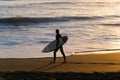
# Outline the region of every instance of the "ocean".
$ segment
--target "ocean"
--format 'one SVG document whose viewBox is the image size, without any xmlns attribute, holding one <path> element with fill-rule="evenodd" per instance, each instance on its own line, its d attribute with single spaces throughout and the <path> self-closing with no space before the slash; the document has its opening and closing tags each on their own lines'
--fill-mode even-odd
<svg viewBox="0 0 120 80">
<path fill-rule="evenodd" d="M 64 50 L 67 56 L 76 53 L 74 52 L 79 52 L 100 51 L 115 51 L 120 50 L 120 0 L 0 0 L 0 58 L 34 58 L 51 57 L 53 56 L 52 52 L 48 53 L 43 53 L 41 52 L 44 47 L 49 43 L 55 39 L 55 31 L 56 29 L 60 29 L 61 34 L 64 36 L 68 36 L 68 38 L 69 38 L 67 42 L 64 46 Z M 61 56 L 60 51 L 59 53 L 58 51 L 57 56 Z"/>
</svg>

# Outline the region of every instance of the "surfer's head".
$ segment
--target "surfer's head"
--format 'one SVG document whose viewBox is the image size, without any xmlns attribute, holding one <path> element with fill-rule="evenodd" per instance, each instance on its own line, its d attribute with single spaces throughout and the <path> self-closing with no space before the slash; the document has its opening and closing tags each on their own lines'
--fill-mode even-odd
<svg viewBox="0 0 120 80">
<path fill-rule="evenodd" d="M 56 34 L 59 34 L 60 33 L 59 29 L 56 29 Z"/>
</svg>

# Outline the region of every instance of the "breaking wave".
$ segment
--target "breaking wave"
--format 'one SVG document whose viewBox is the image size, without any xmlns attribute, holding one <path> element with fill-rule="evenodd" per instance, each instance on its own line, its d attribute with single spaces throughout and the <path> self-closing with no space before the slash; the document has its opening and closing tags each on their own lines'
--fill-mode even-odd
<svg viewBox="0 0 120 80">
<path fill-rule="evenodd" d="M 86 17 L 43 17 L 39 18 L 29 17 L 18 17 L 4 18 L 0 18 L 0 23 L 14 24 L 15 23 L 44 23 L 57 22 L 64 22 L 68 21 L 81 20 L 93 20 L 103 18 L 103 17 L 94 16 L 92 17 L 88 17 L 84 16 Z"/>
<path fill-rule="evenodd" d="M 32 17 L 14 17 L 4 18 L 0 18 L 0 29 L 15 29 L 13 28 L 17 29 L 15 28 L 19 29 L 21 27 L 16 27 L 14 26 L 28 25 L 35 24 L 50 23 L 62 22 L 77 21 L 83 21 L 98 20 L 107 18 L 120 17 L 120 16 L 117 16 L 113 15 L 111 16 L 89 16 L 91 17 L 87 16 L 70 16 L 56 17 L 38 17 L 40 18 Z M 120 24 L 106 24 L 102 23 L 104 24 L 99 24 L 99 25 L 114 26 L 119 26 Z"/>
</svg>

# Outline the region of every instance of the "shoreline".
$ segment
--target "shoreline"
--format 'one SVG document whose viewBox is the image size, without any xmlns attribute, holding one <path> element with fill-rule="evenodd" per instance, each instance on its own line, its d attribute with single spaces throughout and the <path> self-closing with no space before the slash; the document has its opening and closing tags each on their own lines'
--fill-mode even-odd
<svg viewBox="0 0 120 80">
<path fill-rule="evenodd" d="M 88 51 L 75 52 L 74 51 L 73 55 L 81 55 L 84 54 L 82 55 L 93 54 L 107 54 L 116 53 L 120 53 L 120 49 L 108 49 L 104 50 L 100 50 Z"/>
<path fill-rule="evenodd" d="M 71 56 L 76 55 L 80 56 L 78 55 L 85 55 L 98 54 L 109 54 L 120 53 L 120 49 L 108 49 L 106 50 L 98 50 L 90 51 L 86 51 L 74 52 L 70 54 L 65 55 L 67 56 Z M 37 57 L 22 57 L 24 58 L 20 57 L 14 58 L 15 57 L 11 58 L 3 58 L 5 57 L 1 58 L 0 59 L 0 60 L 4 59 L 2 60 L 7 59 L 40 59 L 53 58 L 53 55 L 51 56 L 50 56 L 46 57 L 48 56 L 44 57 L 46 56 L 40 57 L 41 56 Z M 62 57 L 61 53 L 58 53 L 58 56 L 56 57 L 61 58 Z M 43 54 L 51 54 L 53 53 L 40 53 Z"/>
</svg>

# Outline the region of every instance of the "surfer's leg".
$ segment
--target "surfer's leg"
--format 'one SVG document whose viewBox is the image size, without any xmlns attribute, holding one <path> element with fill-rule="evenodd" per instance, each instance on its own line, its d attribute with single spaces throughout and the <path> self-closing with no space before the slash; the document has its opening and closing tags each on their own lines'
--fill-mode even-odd
<svg viewBox="0 0 120 80">
<path fill-rule="evenodd" d="M 54 53 L 54 58 L 53 62 L 57 61 L 56 60 L 56 52 L 58 51 L 58 47 L 56 50 L 55 48 L 53 55 Z"/>
<path fill-rule="evenodd" d="M 62 47 L 61 45 L 60 50 L 62 54 L 64 59 L 64 63 L 66 63 L 66 57 L 63 49 L 63 45 Z"/>
</svg>

